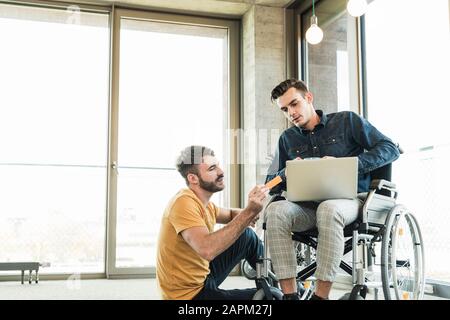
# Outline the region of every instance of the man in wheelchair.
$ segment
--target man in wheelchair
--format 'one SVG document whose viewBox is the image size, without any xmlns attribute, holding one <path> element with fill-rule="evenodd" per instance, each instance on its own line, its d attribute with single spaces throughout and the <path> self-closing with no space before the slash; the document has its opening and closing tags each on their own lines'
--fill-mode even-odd
<svg viewBox="0 0 450 320">
<path fill-rule="evenodd" d="M 370 172 L 395 161 L 399 156 L 399 151 L 396 145 L 366 120 L 355 113 L 346 111 L 328 114 L 314 108 L 313 103 L 314 97 L 303 81 L 290 79 L 280 83 L 271 93 L 271 99 L 294 125 L 283 132 L 280 137 L 274 159 L 269 169 L 266 182 L 279 175 L 284 181 L 270 192 L 279 193 L 286 188 L 285 166 L 287 160 L 323 157 L 358 157 L 358 192 L 368 192 L 370 183 Z M 362 201 L 358 199 L 336 199 L 319 202 L 305 202 L 295 203 L 284 200 L 273 202 L 266 208 L 267 239 L 273 267 L 286 300 L 299 300 L 296 281 L 297 265 L 291 231 L 300 232 L 316 228 L 318 232 L 318 244 L 316 254 L 317 269 L 314 276 L 317 280 L 315 291 L 311 299 L 327 299 L 343 256 L 345 239 L 343 233 L 344 227 L 355 220 L 362 205 Z"/>
</svg>

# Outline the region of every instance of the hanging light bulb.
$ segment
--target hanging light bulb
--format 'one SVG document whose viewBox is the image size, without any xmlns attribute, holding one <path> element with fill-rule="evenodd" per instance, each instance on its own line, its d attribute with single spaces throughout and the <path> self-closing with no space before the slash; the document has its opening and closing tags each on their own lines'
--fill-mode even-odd
<svg viewBox="0 0 450 320">
<path fill-rule="evenodd" d="M 317 17 L 312 15 L 311 20 L 311 25 L 309 29 L 307 30 L 306 35 L 306 39 L 309 43 L 313 45 L 317 44 L 321 42 L 323 38 L 323 32 L 317 23 Z"/>
<path fill-rule="evenodd" d="M 321 42 L 323 38 L 323 33 L 322 29 L 318 26 L 318 20 L 316 15 L 315 14 L 314 0 L 313 1 L 313 14 L 311 18 L 311 24 L 305 35 L 307 42 L 313 45 L 317 44 Z"/>
<path fill-rule="evenodd" d="M 359 17 L 366 13 L 368 6 L 367 1 L 365 0 L 349 0 L 347 4 L 347 10 L 351 16 L 355 17 Z"/>
</svg>

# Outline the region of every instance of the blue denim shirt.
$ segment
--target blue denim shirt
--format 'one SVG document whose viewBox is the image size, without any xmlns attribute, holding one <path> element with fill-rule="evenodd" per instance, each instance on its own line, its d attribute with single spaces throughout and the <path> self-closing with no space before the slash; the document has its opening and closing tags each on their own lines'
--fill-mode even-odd
<svg viewBox="0 0 450 320">
<path fill-rule="evenodd" d="M 399 156 L 399 151 L 396 145 L 387 137 L 380 132 L 365 119 L 353 112 L 344 111 L 326 115 L 320 110 L 315 111 L 321 118 L 320 123 L 311 131 L 294 126 L 284 131 L 280 137 L 275 155 L 266 178 L 266 182 L 279 175 L 284 181 L 270 192 L 275 193 L 286 189 L 285 169 L 287 160 L 292 160 L 298 157 L 302 158 L 331 156 L 336 157 L 358 157 L 358 192 L 367 192 L 370 185 L 370 172 L 396 160 Z"/>
</svg>

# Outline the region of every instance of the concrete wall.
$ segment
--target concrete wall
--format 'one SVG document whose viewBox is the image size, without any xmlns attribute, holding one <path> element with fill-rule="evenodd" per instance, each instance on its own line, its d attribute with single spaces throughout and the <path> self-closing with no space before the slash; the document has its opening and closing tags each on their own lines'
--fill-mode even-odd
<svg viewBox="0 0 450 320">
<path fill-rule="evenodd" d="M 242 166 L 243 176 L 243 198 L 242 205 L 246 203 L 248 191 L 256 184 L 264 181 L 270 154 L 275 146 L 279 136 L 286 125 L 286 120 L 280 111 L 270 102 L 270 94 L 273 88 L 286 77 L 285 10 L 281 8 L 276 8 L 257 5 L 253 5 L 245 14 L 242 21 L 242 34 L 243 38 L 242 57 L 242 97 L 241 126 L 244 130 Z"/>
</svg>

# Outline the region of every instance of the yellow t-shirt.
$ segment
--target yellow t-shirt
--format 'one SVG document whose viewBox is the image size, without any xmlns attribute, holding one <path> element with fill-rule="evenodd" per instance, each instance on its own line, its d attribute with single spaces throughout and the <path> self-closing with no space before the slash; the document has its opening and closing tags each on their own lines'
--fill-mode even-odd
<svg viewBox="0 0 450 320">
<path fill-rule="evenodd" d="M 214 232 L 214 227 L 219 210 L 219 208 L 211 202 L 205 207 L 192 190 L 188 189 L 181 189 L 171 200 L 165 210 L 162 220 L 158 243 L 157 254 L 157 267 L 156 272 L 157 282 L 163 299 L 191 299 L 197 295 L 203 287 L 205 279 L 209 273 L 209 262 L 196 253 L 182 237 L 181 232 L 186 229 L 199 226 L 206 226 L 210 232 Z"/>
</svg>

